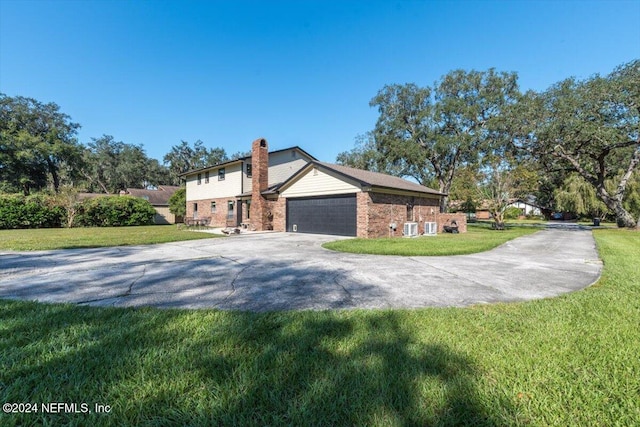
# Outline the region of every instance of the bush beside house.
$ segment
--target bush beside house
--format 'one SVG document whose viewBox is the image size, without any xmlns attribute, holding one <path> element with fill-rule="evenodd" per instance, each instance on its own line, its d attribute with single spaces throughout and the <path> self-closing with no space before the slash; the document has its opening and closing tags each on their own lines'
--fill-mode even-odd
<svg viewBox="0 0 640 427">
<path fill-rule="evenodd" d="M 26 196 L 18 194 L 2 194 L 0 198 L 0 229 L 43 228 L 57 228 L 63 225 L 96 227 L 148 225 L 152 224 L 156 211 L 150 203 L 143 199 L 127 196 L 101 196 L 77 202 L 74 209 L 75 217 L 71 221 L 67 221 L 68 211 L 58 197 L 41 194 Z"/>
</svg>

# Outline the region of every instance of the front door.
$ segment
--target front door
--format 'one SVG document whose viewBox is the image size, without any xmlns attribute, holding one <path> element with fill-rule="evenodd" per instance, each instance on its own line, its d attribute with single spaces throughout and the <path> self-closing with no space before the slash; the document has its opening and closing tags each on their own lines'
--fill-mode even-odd
<svg viewBox="0 0 640 427">
<path fill-rule="evenodd" d="M 227 227 L 233 227 L 237 226 L 237 220 L 235 212 L 235 202 L 230 200 L 227 203 L 228 208 L 227 213 L 226 223 Z"/>
<path fill-rule="evenodd" d="M 236 204 L 237 207 L 236 212 L 237 210 L 236 217 L 236 226 L 243 223 L 243 204 L 241 200 L 238 200 Z"/>
</svg>

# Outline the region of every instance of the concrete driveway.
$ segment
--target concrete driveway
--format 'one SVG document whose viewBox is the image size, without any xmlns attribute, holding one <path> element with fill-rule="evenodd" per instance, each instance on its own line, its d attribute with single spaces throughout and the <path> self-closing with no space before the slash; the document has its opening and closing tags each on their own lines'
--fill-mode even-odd
<svg viewBox="0 0 640 427">
<path fill-rule="evenodd" d="M 591 231 L 575 230 L 546 230 L 513 240 L 491 251 L 474 255 L 443 257 L 406 257 L 344 254 L 322 249 L 321 244 L 337 237 L 283 233 L 258 234 L 146 246 L 31 252 L 0 252 L 0 298 L 19 299 L 121 307 L 138 306 L 235 309 L 257 311 L 311 309 L 398 308 L 461 306 L 483 303 L 519 301 L 550 297 L 584 288 L 598 279 L 601 268 Z"/>
</svg>

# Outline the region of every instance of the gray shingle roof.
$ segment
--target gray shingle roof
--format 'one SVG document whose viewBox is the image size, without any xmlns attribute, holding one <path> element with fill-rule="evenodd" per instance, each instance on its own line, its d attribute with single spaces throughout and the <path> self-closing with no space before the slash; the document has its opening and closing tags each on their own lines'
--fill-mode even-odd
<svg viewBox="0 0 640 427">
<path fill-rule="evenodd" d="M 381 173 L 363 170 L 341 165 L 315 161 L 314 163 L 342 175 L 355 180 L 359 182 L 363 185 L 374 187 L 379 187 L 398 190 L 409 191 L 439 195 L 445 194 L 436 190 L 402 178 Z"/>
<path fill-rule="evenodd" d="M 154 206 L 168 206 L 168 199 L 181 187 L 175 186 L 159 186 L 157 190 L 139 189 L 127 188 L 126 193 L 131 196 L 136 197 L 142 198 L 147 200 Z"/>
</svg>

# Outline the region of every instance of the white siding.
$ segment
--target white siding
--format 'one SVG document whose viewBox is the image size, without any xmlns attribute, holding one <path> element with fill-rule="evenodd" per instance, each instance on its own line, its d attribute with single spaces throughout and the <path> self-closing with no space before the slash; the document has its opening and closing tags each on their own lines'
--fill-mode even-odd
<svg viewBox="0 0 640 427">
<path fill-rule="evenodd" d="M 509 207 L 515 207 L 523 210 L 525 215 L 531 215 L 529 214 L 537 215 L 541 215 L 541 212 L 539 208 L 531 205 L 527 203 L 519 201 L 518 201 L 509 205 Z"/>
<path fill-rule="evenodd" d="M 337 175 L 330 172 L 324 172 L 312 167 L 311 169 L 298 179 L 281 193 L 283 197 L 305 197 L 327 195 L 338 194 L 355 193 L 362 190 L 357 184 L 345 181 L 346 178 L 342 178 Z"/>
<path fill-rule="evenodd" d="M 269 154 L 268 186 L 270 186 L 284 182 L 310 162 L 308 157 L 295 149 L 288 150 Z M 252 189 L 252 178 L 246 178 L 246 166 L 243 172 L 244 185 L 243 192 L 250 192 Z M 251 157 L 244 162 L 252 164 Z M 255 173 L 255 165 L 253 165 L 253 173 Z"/>
<path fill-rule="evenodd" d="M 225 197 L 234 197 L 238 195 L 242 192 L 242 178 L 241 163 L 225 166 L 225 179 L 221 181 L 218 180 L 218 172 L 219 168 L 210 169 L 210 174 L 209 183 L 205 183 L 205 172 L 201 171 L 201 184 L 197 185 L 197 174 L 187 175 L 186 186 L 187 201 L 193 201 L 197 200 L 218 198 Z"/>
</svg>

